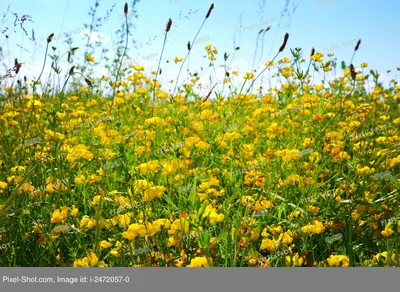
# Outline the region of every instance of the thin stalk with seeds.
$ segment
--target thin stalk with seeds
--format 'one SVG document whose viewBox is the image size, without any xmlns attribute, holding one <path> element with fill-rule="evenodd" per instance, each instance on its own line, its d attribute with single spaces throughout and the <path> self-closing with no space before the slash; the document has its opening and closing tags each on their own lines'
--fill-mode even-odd
<svg viewBox="0 0 400 292">
<path fill-rule="evenodd" d="M 280 48 L 278 52 L 274 57 L 272 60 L 272 62 L 265 67 L 253 80 L 245 94 L 246 96 L 250 90 L 255 82 L 268 68 L 281 52 L 285 49 L 289 36 L 288 32 L 287 34 L 286 32 L 283 43 Z M 239 95 L 240 95 L 244 86 L 245 82 L 246 83 L 245 81 L 239 93 Z M 240 101 L 237 107 L 238 107 L 241 105 L 242 101 Z M 246 80 L 247 82 L 247 79 Z"/>
<path fill-rule="evenodd" d="M 155 81 L 154 79 L 153 97 L 153 116 L 154 114 L 154 107 L 156 86 L 158 75 L 160 71 L 160 66 L 163 54 L 164 51 L 167 38 L 167 35 L 171 28 L 172 24 L 172 20 L 170 17 L 167 23 L 164 40 L 161 52 L 160 58 L 158 64 L 158 68 L 156 74 Z"/>
<path fill-rule="evenodd" d="M 202 23 L 194 38 L 192 42 L 192 44 L 194 44 L 197 37 L 203 26 L 204 25 L 206 20 L 207 20 L 211 13 L 214 8 L 214 3 L 212 3 L 207 13 L 205 18 Z M 179 71 L 178 74 L 175 84 L 175 85 L 172 96 L 174 96 L 182 69 L 186 60 L 188 57 L 191 51 L 192 50 L 189 50 L 186 56 L 183 61 Z"/>
<path fill-rule="evenodd" d="M 304 80 L 308 75 L 309 71 L 312 61 L 311 56 L 312 58 L 315 54 L 315 48 L 313 47 L 310 54 L 310 59 L 306 72 L 304 77 L 303 75 L 303 79 L 299 82 L 301 82 L 300 85 L 300 90 L 301 88 L 302 92 L 304 92 L 302 88 L 303 88 Z"/>
<path fill-rule="evenodd" d="M 361 43 L 361 39 L 359 39 L 355 47 L 352 58 L 351 59 L 350 63 L 352 63 L 356 52 L 358 50 Z"/>
<path fill-rule="evenodd" d="M 44 71 L 44 68 L 46 63 L 47 55 L 49 44 L 54 36 L 54 33 L 51 33 L 47 39 L 47 43 L 46 48 L 44 61 L 43 63 L 42 70 L 37 80 L 33 82 L 33 90 L 32 107 L 28 122 L 26 127 L 24 133 L 22 141 L 23 145 L 24 144 L 25 138 L 31 123 L 32 118 L 35 107 L 35 95 L 37 94 L 36 91 L 36 87 L 39 82 L 42 75 Z M 21 150 L 21 152 L 23 148 L 22 146 Z"/>
<path fill-rule="evenodd" d="M 128 17 L 127 19 L 128 9 L 128 5 L 129 4 L 125 3 L 124 8 L 125 21 L 126 31 L 126 42 L 123 55 L 122 55 L 118 69 L 116 74 L 116 78 L 114 86 L 112 100 L 112 105 L 111 105 L 113 108 L 114 103 L 116 87 L 117 82 L 120 72 L 120 70 L 122 66 L 123 59 L 126 54 L 128 44 L 129 34 Z"/>
<path fill-rule="evenodd" d="M 288 32 L 287 34 L 286 32 L 284 39 L 284 41 L 278 52 L 275 56 L 272 61 L 273 62 L 281 52 L 285 49 L 289 36 Z M 246 94 L 248 94 L 248 93 L 255 82 L 265 71 L 271 64 L 270 64 L 264 68 L 257 76 L 253 81 L 247 91 Z"/>
</svg>

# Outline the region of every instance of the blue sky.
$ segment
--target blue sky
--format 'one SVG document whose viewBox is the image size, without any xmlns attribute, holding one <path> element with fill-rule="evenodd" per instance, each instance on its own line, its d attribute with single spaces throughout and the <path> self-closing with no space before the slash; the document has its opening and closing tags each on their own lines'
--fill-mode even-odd
<svg viewBox="0 0 400 292">
<path fill-rule="evenodd" d="M 194 46 L 190 60 L 190 69 L 200 71 L 200 67 L 206 68 L 209 62 L 204 57 L 204 46 L 210 43 L 217 47 L 219 54 L 216 64 L 222 66 L 224 51 L 232 55 L 234 44 L 240 47 L 231 65 L 242 74 L 253 69 L 256 40 L 259 30 L 271 24 L 271 30 L 265 33 L 263 50 L 259 39 L 255 67 L 261 66 L 275 55 L 282 43 L 284 35 L 287 31 L 290 35 L 287 47 L 280 57 L 290 57 L 289 48 L 301 47 L 308 58 L 312 46 L 324 53 L 333 50 L 338 60 L 350 61 L 357 40 L 361 38 L 362 42 L 353 62 L 356 68 L 364 61 L 369 63 L 370 68 L 383 72 L 391 70 L 390 77 L 400 78 L 400 72 L 395 70 L 400 64 L 400 21 L 398 17 L 400 2 L 395 0 L 387 0 L 383 2 L 372 0 L 252 0 L 244 1 L 214 0 L 143 0 L 137 4 L 138 18 L 131 18 L 136 27 L 133 31 L 133 37 L 140 44 L 135 49 L 130 41 L 131 50 L 130 55 L 135 61 L 148 56 L 143 62 L 150 69 L 156 69 L 163 42 L 165 27 L 168 18 L 172 18 L 174 23 L 168 36 L 168 41 L 163 58 L 172 59 L 176 56 L 185 56 L 187 52 L 186 43 L 192 40 L 203 20 L 211 3 L 214 2 L 215 7 L 198 36 L 199 42 Z M 53 32 L 59 39 L 51 43 L 64 53 L 68 47 L 59 36 L 72 31 L 73 45 L 81 48 L 78 54 L 83 59 L 85 39 L 83 25 L 91 21 L 88 13 L 90 6 L 96 1 L 60 0 L 55 1 L 45 0 L 28 1 L 16 0 L 0 0 L 0 10 L 2 15 L 10 4 L 10 12 L 16 12 L 20 17 L 24 14 L 32 16 L 33 23 L 26 23 L 25 27 L 29 33 L 34 29 L 36 39 L 43 44 L 34 52 L 33 43 L 19 30 L 11 34 L 8 42 L 4 42 L 4 34 L 0 35 L 0 44 L 6 53 L 6 60 L 12 63 L 15 57 L 26 64 L 24 74 L 38 74 L 43 59 L 46 37 Z M 107 12 L 116 4 L 109 18 L 100 29 L 98 34 L 91 36 L 95 39 L 103 37 L 103 45 L 111 50 L 109 54 L 113 54 L 113 42 L 117 39 L 115 33 L 123 21 L 123 8 L 125 1 L 103 0 L 100 4 L 98 17 L 105 17 Z M 163 72 L 162 81 L 168 81 L 176 76 L 179 67 L 172 62 L 167 64 L 163 59 Z M 210 73 L 214 80 L 222 78 L 223 68 L 217 67 L 216 71 L 208 69 L 203 75 L 206 80 Z M 6 25 L 12 24 L 13 18 L 9 13 L 7 23 L 0 23 L 2 31 Z M 94 55 L 98 61 L 102 56 L 99 50 Z M 97 74 L 105 74 L 106 70 L 98 69 Z M 21 49 L 18 44 L 26 49 Z M 286 7 L 287 11 L 282 14 Z"/>
</svg>

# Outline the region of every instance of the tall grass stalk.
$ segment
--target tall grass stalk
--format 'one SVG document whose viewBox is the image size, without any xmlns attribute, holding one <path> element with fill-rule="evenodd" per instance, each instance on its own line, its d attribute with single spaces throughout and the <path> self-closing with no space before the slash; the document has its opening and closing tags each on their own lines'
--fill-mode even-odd
<svg viewBox="0 0 400 292">
<path fill-rule="evenodd" d="M 126 43 L 124 49 L 123 55 L 121 57 L 118 69 L 117 70 L 115 78 L 115 83 L 113 87 L 112 104 L 111 106 L 113 107 L 114 103 L 116 88 L 120 72 L 122 66 L 123 58 L 125 57 L 128 45 L 129 34 L 128 17 L 127 18 L 128 12 L 128 5 L 129 4 L 125 3 L 124 8 L 125 21 L 126 33 Z"/>
<path fill-rule="evenodd" d="M 206 15 L 206 16 L 197 32 L 192 42 L 192 45 L 194 45 L 196 39 L 201 30 L 211 13 L 214 8 L 214 3 L 212 3 Z M 173 92 L 172 96 L 174 96 L 176 91 L 177 86 L 182 69 L 187 59 L 190 54 L 191 50 L 189 50 L 184 59 L 180 67 Z"/>
</svg>

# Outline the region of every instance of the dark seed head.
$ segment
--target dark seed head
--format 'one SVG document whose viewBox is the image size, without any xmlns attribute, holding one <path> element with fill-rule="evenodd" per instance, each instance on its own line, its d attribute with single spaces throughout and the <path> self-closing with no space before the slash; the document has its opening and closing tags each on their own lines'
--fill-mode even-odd
<svg viewBox="0 0 400 292">
<path fill-rule="evenodd" d="M 214 8 L 214 3 L 212 3 L 207 13 L 206 18 L 206 19 L 210 16 L 211 12 Z"/>
<path fill-rule="evenodd" d="M 351 76 L 354 82 L 356 79 L 356 74 L 353 64 L 350 65 L 350 70 Z"/>
<path fill-rule="evenodd" d="M 128 5 L 129 4 L 125 3 L 124 8 L 124 13 L 126 17 L 128 13 Z"/>
<path fill-rule="evenodd" d="M 188 50 L 190 51 L 191 50 L 191 46 L 190 41 L 188 41 L 187 46 Z"/>
<path fill-rule="evenodd" d="M 355 50 L 356 52 L 358 50 L 361 43 L 361 39 L 359 39 L 356 45 Z"/>
<path fill-rule="evenodd" d="M 170 17 L 166 27 L 166 32 L 170 32 L 169 31 L 172 25 L 172 20 Z"/>
<path fill-rule="evenodd" d="M 313 47 L 311 51 L 310 57 L 311 56 L 312 57 L 315 53 L 315 48 Z"/>
<path fill-rule="evenodd" d="M 289 36 L 289 35 L 287 32 L 284 37 L 284 41 L 281 47 L 280 46 L 279 52 L 281 52 L 285 49 Z"/>
<path fill-rule="evenodd" d="M 91 80 L 90 80 L 87 78 L 85 78 L 85 81 L 88 86 L 92 86 L 92 84 Z"/>
<path fill-rule="evenodd" d="M 54 33 L 53 33 L 49 35 L 47 39 L 47 43 L 50 43 L 52 40 L 54 36 Z"/>
</svg>

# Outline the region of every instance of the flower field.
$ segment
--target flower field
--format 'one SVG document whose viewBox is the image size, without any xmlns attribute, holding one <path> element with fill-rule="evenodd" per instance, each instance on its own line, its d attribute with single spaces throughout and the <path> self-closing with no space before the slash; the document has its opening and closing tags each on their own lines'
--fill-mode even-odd
<svg viewBox="0 0 400 292">
<path fill-rule="evenodd" d="M 86 82 L 75 83 L 67 90 L 37 94 L 38 81 L 22 81 L 1 89 L 0 104 L 0 265 L 11 267 L 273 267 L 345 267 L 400 266 L 400 132 L 400 86 L 394 79 L 388 87 L 381 84 L 373 70 L 369 71 L 367 63 L 339 67 L 330 56 L 314 51 L 309 56 L 298 49 L 292 49 L 291 54 L 268 61 L 264 67 L 276 65 L 280 84 L 267 90 L 251 87 L 258 76 L 250 72 L 229 71 L 222 83 L 226 89 L 236 77 L 242 81 L 225 94 L 212 89 L 208 95 L 198 94 L 198 77 L 194 74 L 174 95 L 157 82 L 157 72 L 146 73 L 143 65 L 127 66 L 113 87 L 114 98 L 105 98 L 101 90 L 112 76 L 97 79 L 86 76 Z M 210 44 L 203 48 L 212 63 L 222 59 L 217 49 Z M 336 78 L 313 83 L 314 72 L 334 73 Z M 86 62 L 94 62 L 96 56 L 86 55 Z M 177 56 L 175 64 L 184 59 Z"/>
</svg>

